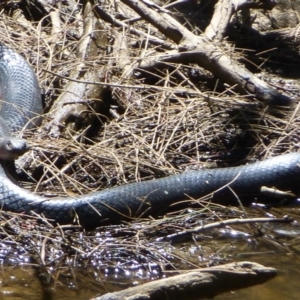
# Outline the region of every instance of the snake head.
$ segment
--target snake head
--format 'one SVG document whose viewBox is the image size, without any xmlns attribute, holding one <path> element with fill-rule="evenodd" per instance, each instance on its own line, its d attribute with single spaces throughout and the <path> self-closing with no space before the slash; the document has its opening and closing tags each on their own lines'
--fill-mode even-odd
<svg viewBox="0 0 300 300">
<path fill-rule="evenodd" d="M 0 140 L 0 159 L 7 160 L 15 160 L 29 150 L 29 147 L 26 141 L 26 140 L 20 138 L 9 136 L 7 137 L 1 137 Z"/>
</svg>

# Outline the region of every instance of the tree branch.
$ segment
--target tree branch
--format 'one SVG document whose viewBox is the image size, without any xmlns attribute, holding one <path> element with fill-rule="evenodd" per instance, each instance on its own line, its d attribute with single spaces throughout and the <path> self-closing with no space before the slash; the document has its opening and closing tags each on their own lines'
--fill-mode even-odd
<svg viewBox="0 0 300 300">
<path fill-rule="evenodd" d="M 164 34 L 178 44 L 179 52 L 172 55 L 163 55 L 152 58 L 152 63 L 161 62 L 196 63 L 200 66 L 210 71 L 216 76 L 233 87 L 241 93 L 245 93 L 254 97 L 268 105 L 293 106 L 293 101 L 288 97 L 281 94 L 247 70 L 245 67 L 238 63 L 214 42 L 209 41 L 205 35 L 197 36 L 195 35 L 166 13 L 161 13 L 146 6 L 142 1 L 132 0 L 121 0 Z M 228 6 L 229 0 L 221 0 L 220 5 L 225 1 Z M 231 0 L 231 7 L 237 1 Z M 220 35 L 223 33 L 222 24 Z M 240 7 L 246 7 L 241 5 Z"/>
<path fill-rule="evenodd" d="M 267 268 L 256 263 L 248 262 L 237 262 L 215 267 L 207 268 L 194 271 L 164 279 L 162 279 L 126 289 L 118 292 L 110 293 L 95 298 L 94 300 L 122 300 L 126 299 L 135 300 L 167 300 L 165 299 L 179 300 L 183 299 L 187 300 L 203 298 L 212 298 L 217 295 L 226 292 L 251 286 L 256 284 L 260 284 L 275 277 L 277 272 L 274 268 Z"/>
</svg>

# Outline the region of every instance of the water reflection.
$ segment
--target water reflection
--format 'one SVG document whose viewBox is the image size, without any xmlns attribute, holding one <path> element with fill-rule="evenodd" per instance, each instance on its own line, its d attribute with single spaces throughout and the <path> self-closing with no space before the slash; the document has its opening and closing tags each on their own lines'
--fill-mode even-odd
<svg viewBox="0 0 300 300">
<path fill-rule="evenodd" d="M 300 214 L 298 208 L 284 208 L 269 210 L 267 214 L 282 218 L 287 213 L 295 219 L 292 223 L 275 223 L 239 224 L 202 231 L 175 242 L 157 241 L 157 236 L 161 237 L 187 228 L 230 218 L 242 217 L 244 213 L 229 209 L 216 212 L 191 214 L 182 217 L 166 219 L 148 223 L 144 222 L 121 226 L 104 228 L 92 233 L 65 231 L 60 235 L 52 228 L 37 228 L 27 223 L 23 233 L 24 222 L 18 230 L 18 234 L 13 236 L 2 233 L 2 242 L 0 246 L 1 273 L 0 278 L 1 299 L 74 299 L 83 300 L 145 282 L 176 274 L 180 271 L 235 261 L 253 261 L 269 267 L 276 267 L 279 271 L 279 276 L 265 284 L 219 296 L 214 299 L 242 299 L 246 300 L 273 299 L 299 299 L 300 287 L 298 282 L 300 266 L 299 251 L 300 239 L 298 239 Z M 248 209 L 247 217 L 265 216 L 267 212 Z M 28 238 L 28 226 L 32 226 L 30 230 L 32 240 L 24 239 L 25 233 Z M 33 241 L 33 237 L 39 237 Z"/>
</svg>

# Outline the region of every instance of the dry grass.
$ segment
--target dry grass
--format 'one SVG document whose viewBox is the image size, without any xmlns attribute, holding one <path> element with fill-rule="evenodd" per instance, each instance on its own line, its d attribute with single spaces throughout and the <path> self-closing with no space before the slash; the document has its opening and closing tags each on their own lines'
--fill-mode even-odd
<svg viewBox="0 0 300 300">
<path fill-rule="evenodd" d="M 39 178 L 35 191 L 55 190 L 55 192 L 82 193 L 119 184 L 165 176 L 191 169 L 227 164 L 232 165 L 263 158 L 289 151 L 296 151 L 299 146 L 299 119 L 297 114 L 292 113 L 283 118 L 273 116 L 268 109 L 255 101 L 235 94 L 229 87 L 221 92 L 215 92 L 210 89 L 221 90 L 223 85 L 197 66 L 171 65 L 162 68 L 141 73 L 138 69 L 129 72 L 140 76 L 121 77 L 119 66 L 114 66 L 115 52 L 107 54 L 106 62 L 110 65 L 110 82 L 117 83 L 120 87 L 111 87 L 113 102 L 109 112 L 95 112 L 102 123 L 97 133 L 92 136 L 88 143 L 80 143 L 81 137 L 89 128 L 83 128 L 78 131 L 69 128 L 60 139 L 51 138 L 45 133 L 36 132 L 28 138 L 33 146 L 34 152 L 29 154 L 32 160 L 32 154 L 36 162 L 29 164 L 32 170 L 36 165 L 43 166 L 43 176 Z M 45 90 L 46 112 L 50 110 L 52 104 L 63 90 L 70 71 L 76 65 L 75 56 L 78 35 L 78 22 L 70 16 L 62 26 L 61 32 L 56 36 L 50 35 L 51 29 L 44 25 L 29 22 L 27 27 L 2 13 L 1 34 L 0 39 L 26 57 L 36 71 L 41 87 Z M 138 49 L 132 46 L 136 43 L 136 37 L 127 32 L 124 38 L 132 65 L 155 51 L 156 47 L 150 44 L 147 48 Z M 289 81 L 280 89 L 292 97 L 296 95 L 296 83 Z M 144 24 L 141 20 L 134 25 L 141 31 Z M 271 83 L 279 86 L 279 78 L 271 79 Z M 96 59 L 87 63 L 96 66 L 100 63 Z M 110 30 L 108 23 L 103 32 Z M 125 88 L 130 85 L 136 88 Z M 120 109 L 125 113 L 119 114 Z"/>
</svg>

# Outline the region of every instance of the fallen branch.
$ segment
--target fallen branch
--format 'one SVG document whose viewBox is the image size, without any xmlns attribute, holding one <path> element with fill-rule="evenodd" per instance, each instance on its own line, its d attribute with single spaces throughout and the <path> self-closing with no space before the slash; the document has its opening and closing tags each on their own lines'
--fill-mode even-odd
<svg viewBox="0 0 300 300">
<path fill-rule="evenodd" d="M 287 218 L 283 217 L 285 218 L 262 218 L 240 219 L 231 219 L 207 224 L 207 225 L 200 226 L 190 229 L 189 229 L 165 236 L 166 237 L 157 238 L 156 241 L 172 241 L 175 239 L 181 238 L 187 236 L 201 232 L 201 231 L 215 228 L 224 227 L 228 225 L 241 224 L 265 223 L 269 222 L 282 223 L 290 223 L 294 220 L 288 217 Z"/>
<path fill-rule="evenodd" d="M 89 61 L 99 56 L 100 58 L 99 52 L 103 54 L 104 51 L 100 49 L 100 45 L 106 45 L 107 42 L 104 37 L 100 37 L 101 27 L 94 16 L 90 3 L 87 3 L 84 10 L 83 31 L 82 38 L 77 46 L 76 60 L 75 67 L 71 67 L 70 78 L 78 80 L 74 81 L 69 80 L 62 93 L 53 105 L 49 114 L 48 117 L 51 121 L 45 124 L 45 128 L 52 136 L 56 137 L 60 136 L 61 128 L 65 126 L 69 119 L 77 118 L 79 120 L 84 120 L 88 125 L 91 123 L 91 119 L 90 115 L 95 116 L 95 112 L 99 111 L 98 107 L 102 105 L 101 94 L 103 91 L 103 87 L 99 85 L 88 85 L 84 82 L 96 81 L 99 77 L 99 74 L 107 72 L 100 66 L 94 67 Z"/>
<path fill-rule="evenodd" d="M 226 10 L 226 7 L 232 7 L 228 12 L 230 16 L 226 18 L 228 23 L 232 15 L 238 10 L 245 8 L 245 1 L 235 1 L 231 0 L 221 1 L 216 6 L 215 12 L 212 18 L 213 23 L 208 27 L 208 31 L 209 37 L 204 34 L 198 36 L 194 34 L 167 13 L 155 10 L 145 4 L 141 1 L 129 0 L 121 0 L 143 18 L 158 29 L 162 33 L 178 45 L 178 50 L 144 59 L 139 67 L 153 67 L 159 63 L 195 63 L 209 71 L 236 90 L 241 93 L 246 93 L 269 105 L 293 106 L 293 101 L 288 97 L 281 94 L 276 90 L 250 72 L 243 66 L 232 58 L 232 54 L 227 54 L 228 50 L 223 49 L 218 45 L 221 45 L 221 40 L 210 39 L 216 37 L 222 38 L 227 24 L 221 21 L 220 12 Z M 212 32 L 212 25 L 217 28 L 220 28 L 221 32 L 218 36 Z M 216 19 L 218 19 L 221 24 L 216 24 Z M 270 4 L 269 8 L 273 7 Z"/>
<path fill-rule="evenodd" d="M 173 299 L 171 300 L 182 299 L 189 300 L 193 299 L 212 298 L 217 295 L 226 292 L 247 287 L 258 284 L 261 284 L 273 278 L 277 275 L 276 269 L 265 267 L 259 264 L 250 262 L 237 262 L 215 267 L 207 268 L 194 271 L 164 279 L 162 279 L 126 289 L 118 292 L 108 293 L 102 296 L 94 298 L 96 300 L 124 300 L 128 299 L 133 300 L 154 300 Z"/>
</svg>

